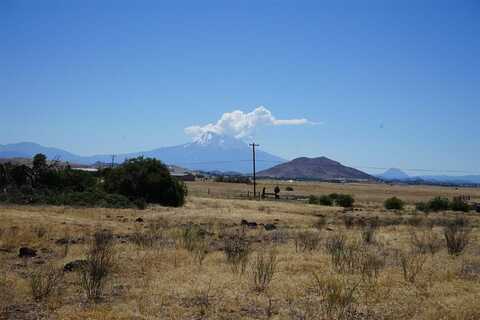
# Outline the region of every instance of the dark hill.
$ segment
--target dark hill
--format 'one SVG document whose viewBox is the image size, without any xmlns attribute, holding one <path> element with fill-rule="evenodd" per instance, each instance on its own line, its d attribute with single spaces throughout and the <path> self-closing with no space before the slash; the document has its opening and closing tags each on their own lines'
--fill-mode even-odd
<svg viewBox="0 0 480 320">
<path fill-rule="evenodd" d="M 339 162 L 323 157 L 314 158 L 300 157 L 289 162 L 278 165 L 258 173 L 258 177 L 266 177 L 292 179 L 305 179 L 328 180 L 338 179 L 357 180 L 375 180 L 375 178 L 363 172 L 353 168 L 344 166 Z"/>
</svg>

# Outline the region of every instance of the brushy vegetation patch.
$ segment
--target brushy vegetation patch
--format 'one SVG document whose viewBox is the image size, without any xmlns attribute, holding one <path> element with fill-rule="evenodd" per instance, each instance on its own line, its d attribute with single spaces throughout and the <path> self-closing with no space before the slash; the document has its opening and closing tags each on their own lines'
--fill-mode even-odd
<svg viewBox="0 0 480 320">
<path fill-rule="evenodd" d="M 436 212 L 450 210 L 458 212 L 468 212 L 475 209 L 475 208 L 471 206 L 464 200 L 455 196 L 452 201 L 446 197 L 438 196 L 434 198 L 427 202 L 420 202 L 416 204 L 416 208 L 418 211 L 429 212 Z"/>
<path fill-rule="evenodd" d="M 215 182 L 234 183 L 238 183 L 251 184 L 252 182 L 250 178 L 251 177 L 243 176 L 218 176 L 214 178 Z"/>
<path fill-rule="evenodd" d="M 347 208 L 352 207 L 355 201 L 353 197 L 354 196 L 352 196 L 348 194 L 340 194 L 332 193 L 334 194 L 320 196 L 310 195 L 308 201 L 309 204 L 314 204 L 327 206 L 331 206 L 334 204 L 338 206 L 344 207 Z"/>
<path fill-rule="evenodd" d="M 404 201 L 396 197 L 392 197 L 385 200 L 384 205 L 385 209 L 390 210 L 403 210 L 405 204 Z"/>
<path fill-rule="evenodd" d="M 129 160 L 117 167 L 104 169 L 94 173 L 71 169 L 69 166 L 62 167 L 55 163 L 48 165 L 45 156 L 37 153 L 33 160 L 33 166 L 5 164 L 0 164 L 0 189 L 4 190 L 0 195 L 0 202 L 19 204 L 41 204 L 97 207 L 124 208 L 137 207 L 143 210 L 150 203 L 155 203 L 167 206 L 180 206 L 184 204 L 187 191 L 185 184 L 171 176 L 167 167 L 158 160 L 141 157 Z"/>
</svg>

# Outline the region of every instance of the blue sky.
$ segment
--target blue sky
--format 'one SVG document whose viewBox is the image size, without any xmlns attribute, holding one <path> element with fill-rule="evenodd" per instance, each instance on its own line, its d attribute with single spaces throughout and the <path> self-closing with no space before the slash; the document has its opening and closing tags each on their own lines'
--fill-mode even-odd
<svg viewBox="0 0 480 320">
<path fill-rule="evenodd" d="M 480 142 L 480 2 L 474 1 L 234 1 L 42 1 L 2 0 L 0 7 L 0 144 L 27 141 L 63 148 L 83 155 L 144 150 L 187 142 L 191 138 L 184 133 L 185 127 L 215 123 L 224 113 L 239 109 L 246 113 L 263 104 L 278 119 L 306 118 L 322 125 L 264 126 L 255 129 L 255 138 L 264 150 L 287 158 L 324 155 L 353 166 L 417 168 L 479 172 Z"/>
</svg>

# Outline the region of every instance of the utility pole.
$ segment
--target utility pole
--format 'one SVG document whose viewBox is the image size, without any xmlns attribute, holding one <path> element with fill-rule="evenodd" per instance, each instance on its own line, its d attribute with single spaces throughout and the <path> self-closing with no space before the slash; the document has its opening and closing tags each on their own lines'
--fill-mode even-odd
<svg viewBox="0 0 480 320">
<path fill-rule="evenodd" d="M 115 163 L 115 154 L 112 154 L 111 168 L 113 168 Z"/>
<path fill-rule="evenodd" d="M 259 144 L 255 144 L 253 141 L 253 143 L 248 145 L 252 147 L 253 154 L 252 152 L 253 171 L 253 189 L 254 199 L 256 199 L 256 164 L 255 151 L 255 147 L 259 146 Z"/>
</svg>

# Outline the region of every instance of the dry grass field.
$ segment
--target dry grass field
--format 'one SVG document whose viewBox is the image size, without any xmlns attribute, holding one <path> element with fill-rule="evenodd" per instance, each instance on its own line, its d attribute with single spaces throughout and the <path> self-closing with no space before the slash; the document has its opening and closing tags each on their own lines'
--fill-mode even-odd
<svg viewBox="0 0 480 320">
<path fill-rule="evenodd" d="M 352 194 L 356 201 L 353 209 L 312 205 L 297 201 L 258 201 L 233 199 L 251 188 L 247 185 L 206 182 L 189 183 L 189 195 L 186 206 L 180 208 L 150 207 L 145 210 L 0 205 L 0 319 L 354 319 L 442 319 L 469 320 L 480 319 L 480 215 L 473 212 L 460 215 L 450 211 L 425 214 L 415 210 L 414 204 L 440 195 L 450 197 L 465 194 L 480 202 L 480 190 L 417 186 L 393 186 L 376 184 L 280 183 L 281 193 L 301 196 L 326 194 L 334 192 Z M 382 201 L 391 196 L 399 197 L 408 203 L 403 211 L 386 211 Z M 457 246 L 467 245 L 461 253 L 451 255 L 446 246 L 445 230 L 453 231 Z M 36 257 L 18 257 L 21 246 L 36 250 Z M 270 192 L 278 182 L 260 181 L 259 190 L 265 186 Z M 85 261 L 72 266 L 72 272 L 64 271 L 65 265 L 73 261 Z M 243 219 L 257 224 L 240 225 Z M 284 191 L 288 184 L 294 191 Z"/>
</svg>

